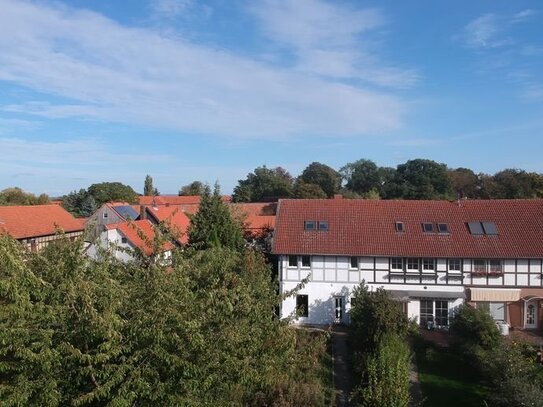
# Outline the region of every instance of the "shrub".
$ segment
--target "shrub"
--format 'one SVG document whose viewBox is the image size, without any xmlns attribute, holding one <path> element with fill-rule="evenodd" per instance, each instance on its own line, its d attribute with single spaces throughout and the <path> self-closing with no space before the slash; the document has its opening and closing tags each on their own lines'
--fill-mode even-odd
<svg viewBox="0 0 543 407">
<path fill-rule="evenodd" d="M 496 348 L 502 341 L 502 337 L 494 321 L 488 313 L 480 309 L 476 309 L 469 305 L 463 305 L 456 313 L 451 321 L 450 332 L 454 335 L 458 345 L 465 350 L 469 351 L 469 353 L 488 350 Z"/>
</svg>

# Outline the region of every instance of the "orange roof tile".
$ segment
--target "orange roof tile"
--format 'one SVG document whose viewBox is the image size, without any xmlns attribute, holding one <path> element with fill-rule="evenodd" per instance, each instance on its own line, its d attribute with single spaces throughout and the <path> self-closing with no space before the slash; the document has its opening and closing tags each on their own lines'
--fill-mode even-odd
<svg viewBox="0 0 543 407">
<path fill-rule="evenodd" d="M 372 256 L 439 257 L 450 258 L 543 258 L 543 199 L 509 200 L 466 200 L 459 203 L 446 201 L 358 200 L 280 200 L 275 228 L 273 252 L 277 254 L 316 254 Z M 467 226 L 467 222 L 495 222 L 498 235 L 472 235 Z M 449 233 L 425 233 L 422 227 L 422 222 L 447 223 Z M 328 231 L 306 231 L 303 224 L 305 220 L 318 221 L 328 221 Z M 406 232 L 396 232 L 395 221 L 403 222 Z"/>
<path fill-rule="evenodd" d="M 148 256 L 153 255 L 153 243 L 155 236 L 155 231 L 153 226 L 149 220 L 140 220 L 136 221 L 126 222 L 106 225 L 107 230 L 117 229 L 134 247 L 139 249 Z M 165 251 L 173 249 L 173 246 L 171 242 L 167 242 L 162 245 L 162 250 Z"/>
<path fill-rule="evenodd" d="M 151 216 L 158 222 L 164 222 L 172 229 L 171 231 L 176 235 L 179 243 L 184 245 L 188 242 L 187 231 L 190 224 L 190 220 L 183 210 L 176 206 L 165 207 L 164 205 L 159 207 L 147 207 L 147 213 Z"/>
<path fill-rule="evenodd" d="M 75 218 L 61 206 L 54 204 L 49 205 L 19 206 L 0 206 L 0 231 L 7 233 L 13 237 L 19 239 L 52 235 L 59 229 L 65 232 L 83 231 L 84 227 L 83 222 Z"/>
<path fill-rule="evenodd" d="M 200 204 L 200 196 L 188 196 L 166 195 L 161 195 L 159 196 L 139 196 L 139 205 L 171 205 L 194 204 Z"/>
</svg>

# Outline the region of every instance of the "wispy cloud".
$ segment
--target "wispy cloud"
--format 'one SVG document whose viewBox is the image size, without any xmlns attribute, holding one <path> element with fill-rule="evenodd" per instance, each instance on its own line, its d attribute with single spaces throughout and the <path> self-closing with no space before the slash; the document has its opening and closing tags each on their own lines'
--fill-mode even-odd
<svg viewBox="0 0 543 407">
<path fill-rule="evenodd" d="M 150 0 L 149 6 L 153 15 L 160 18 L 175 18 L 187 11 L 188 8 L 194 4 L 194 0 Z"/>
<path fill-rule="evenodd" d="M 503 29 L 502 25 L 502 18 L 494 14 L 486 14 L 479 17 L 467 24 L 465 28 L 465 38 L 468 46 L 476 48 L 495 48 L 510 44 L 512 40 L 509 38 L 501 38 L 500 35 Z"/>
<path fill-rule="evenodd" d="M 521 23 L 531 18 L 537 14 L 537 12 L 531 9 L 525 9 L 513 15 L 511 19 L 511 22 L 516 24 L 517 23 Z"/>
<path fill-rule="evenodd" d="M 371 43 L 370 35 L 385 25 L 385 18 L 379 10 L 372 8 L 356 10 L 344 4 L 317 0 L 266 0 L 258 3 L 251 3 L 250 10 L 260 21 L 265 34 L 277 43 L 294 51 L 297 58 L 296 68 L 301 71 L 334 78 L 347 79 L 352 78 L 383 86 L 403 88 L 412 86 L 418 81 L 418 74 L 412 70 L 388 66 L 368 51 Z"/>
<path fill-rule="evenodd" d="M 306 134 L 348 136 L 380 133 L 401 127 L 407 104 L 394 95 L 383 91 L 374 91 L 320 77 L 311 77 L 297 70 L 281 68 L 222 50 L 192 43 L 187 40 L 167 38 L 149 29 L 126 27 L 94 12 L 75 9 L 54 3 L 47 5 L 18 0 L 3 0 L 0 16 L 0 80 L 7 81 L 54 96 L 62 102 L 35 103 L 32 99 L 6 108 L 54 118 L 89 117 L 96 119 L 171 129 L 181 132 L 239 138 L 279 138 Z M 353 30 L 371 29 L 381 23 L 374 11 L 357 15 L 363 22 L 350 18 L 344 22 L 335 18 L 334 22 L 346 27 L 341 42 L 351 42 Z M 317 35 L 310 31 L 303 41 L 311 43 Z M 331 34 L 323 34 L 327 43 L 332 44 Z"/>
</svg>

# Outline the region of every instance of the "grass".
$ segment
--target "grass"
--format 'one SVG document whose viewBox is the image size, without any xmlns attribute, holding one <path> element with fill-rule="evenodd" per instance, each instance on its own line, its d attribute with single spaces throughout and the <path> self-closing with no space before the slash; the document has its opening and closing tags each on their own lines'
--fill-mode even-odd
<svg viewBox="0 0 543 407">
<path fill-rule="evenodd" d="M 486 405 L 484 401 L 489 391 L 482 383 L 478 373 L 457 354 L 449 348 L 443 348 L 419 338 L 415 342 L 415 350 L 420 382 L 424 400 L 423 407 L 482 407 Z"/>
</svg>

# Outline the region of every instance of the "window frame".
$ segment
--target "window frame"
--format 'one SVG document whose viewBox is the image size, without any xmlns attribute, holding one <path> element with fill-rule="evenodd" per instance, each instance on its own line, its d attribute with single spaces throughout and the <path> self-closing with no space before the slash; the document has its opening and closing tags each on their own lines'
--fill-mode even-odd
<svg viewBox="0 0 543 407">
<path fill-rule="evenodd" d="M 325 232 L 329 230 L 329 223 L 330 222 L 321 220 L 317 222 L 317 230 L 320 231 L 325 231 Z"/>
<path fill-rule="evenodd" d="M 308 317 L 309 315 L 309 303 L 308 294 L 297 294 L 296 297 L 296 313 L 301 317 Z M 301 308 L 301 313 L 300 311 Z"/>
<path fill-rule="evenodd" d="M 436 269 L 436 262 L 434 258 L 422 258 L 421 264 L 421 268 L 423 272 L 428 273 L 435 273 Z"/>
<path fill-rule="evenodd" d="M 472 273 L 477 274 L 486 274 L 487 272 L 487 261 L 484 259 L 473 259 L 472 269 Z"/>
<path fill-rule="evenodd" d="M 450 232 L 447 223 L 437 223 L 437 229 L 438 233 L 443 234 L 449 234 Z"/>
<path fill-rule="evenodd" d="M 451 258 L 453 259 L 448 259 L 447 266 L 448 272 L 451 273 L 461 273 L 462 271 L 462 259 L 456 258 Z M 452 262 L 457 262 L 458 266 L 458 269 L 452 267 Z"/>
<path fill-rule="evenodd" d="M 406 259 L 406 272 L 408 272 L 415 273 L 413 272 L 419 273 L 420 271 L 420 260 L 419 258 L 411 257 Z M 414 265 L 416 262 L 416 268 L 413 268 L 412 265 Z"/>
<path fill-rule="evenodd" d="M 298 268 L 298 256 L 296 255 L 288 255 L 288 260 L 287 258 L 288 264 L 288 268 Z M 292 264 L 291 260 L 295 260 L 295 265 Z"/>
<path fill-rule="evenodd" d="M 401 257 L 391 257 L 390 260 L 390 267 L 391 271 L 404 271 L 404 267 L 405 263 L 403 258 Z M 395 262 L 397 266 L 398 263 L 399 261 L 400 267 L 401 268 L 398 268 L 394 267 Z"/>
<path fill-rule="evenodd" d="M 105 211 L 104 213 L 103 211 L 102 218 L 104 219 L 108 219 L 109 215 L 107 211 Z"/>
<path fill-rule="evenodd" d="M 316 230 L 316 222 L 312 220 L 305 220 L 304 223 L 304 231 L 312 231 Z M 309 227 L 310 226 L 312 227 Z"/>
<path fill-rule="evenodd" d="M 353 270 L 355 269 L 358 270 L 359 268 L 359 257 L 357 256 L 352 256 L 351 255 L 350 260 L 349 268 Z M 353 261 L 354 259 L 354 264 L 356 265 L 353 265 Z"/>
<path fill-rule="evenodd" d="M 503 263 L 501 260 L 497 259 L 489 259 L 488 262 L 488 267 L 487 269 L 489 274 L 503 274 Z"/>
<path fill-rule="evenodd" d="M 434 224 L 430 222 L 422 222 L 422 228 L 424 233 L 435 233 Z"/>
<path fill-rule="evenodd" d="M 300 267 L 303 268 L 311 268 L 311 256 L 309 255 L 301 255 L 300 263 Z M 308 262 L 304 262 L 307 258 Z"/>
<path fill-rule="evenodd" d="M 395 228 L 396 232 L 403 233 L 405 233 L 405 226 L 404 222 L 400 221 L 396 221 L 395 224 Z"/>
</svg>

